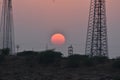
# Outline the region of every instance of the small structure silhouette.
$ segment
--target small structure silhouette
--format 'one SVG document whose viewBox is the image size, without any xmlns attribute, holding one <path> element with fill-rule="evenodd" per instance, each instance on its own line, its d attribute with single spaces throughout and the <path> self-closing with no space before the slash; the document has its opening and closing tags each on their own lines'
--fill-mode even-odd
<svg viewBox="0 0 120 80">
<path fill-rule="evenodd" d="M 68 48 L 68 56 L 69 56 L 73 55 L 73 46 L 71 44 Z"/>
<path fill-rule="evenodd" d="M 18 45 L 16 45 L 17 53 L 19 52 L 20 46 Z"/>
</svg>

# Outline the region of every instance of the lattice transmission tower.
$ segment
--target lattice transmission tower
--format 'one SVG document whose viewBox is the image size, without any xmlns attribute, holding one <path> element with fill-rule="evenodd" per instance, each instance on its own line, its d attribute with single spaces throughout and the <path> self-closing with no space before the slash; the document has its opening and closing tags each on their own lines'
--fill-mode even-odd
<svg viewBox="0 0 120 80">
<path fill-rule="evenodd" d="M 10 54 L 14 54 L 15 52 L 15 48 L 14 44 L 15 46 L 14 41 L 14 31 L 13 20 L 12 5 L 12 0 L 3 0 L 2 10 L 1 19 L 0 31 L 1 33 L 1 47 L 2 49 L 6 49 L 6 48 L 10 50 Z"/>
<path fill-rule="evenodd" d="M 85 54 L 91 56 L 104 56 L 108 57 L 108 49 L 107 36 L 107 32 L 106 17 L 106 9 L 105 0 L 91 0 L 90 7 L 89 17 L 88 28 L 87 34 L 86 47 Z"/>
</svg>

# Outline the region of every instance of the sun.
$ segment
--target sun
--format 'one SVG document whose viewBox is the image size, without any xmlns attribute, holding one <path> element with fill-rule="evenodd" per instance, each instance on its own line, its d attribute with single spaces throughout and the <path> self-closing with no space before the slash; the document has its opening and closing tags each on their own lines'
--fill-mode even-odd
<svg viewBox="0 0 120 80">
<path fill-rule="evenodd" d="M 51 38 L 51 42 L 55 45 L 63 45 L 65 42 L 65 36 L 63 34 L 59 33 L 56 33 L 52 35 Z"/>
</svg>

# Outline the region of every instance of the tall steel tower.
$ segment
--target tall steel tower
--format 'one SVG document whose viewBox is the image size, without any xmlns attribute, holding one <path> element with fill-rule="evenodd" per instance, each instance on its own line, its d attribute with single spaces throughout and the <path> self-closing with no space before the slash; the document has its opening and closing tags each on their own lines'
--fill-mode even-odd
<svg viewBox="0 0 120 80">
<path fill-rule="evenodd" d="M 107 32 L 106 17 L 106 13 L 105 0 L 91 0 L 90 9 L 89 16 L 88 29 L 87 34 L 86 47 L 85 54 L 91 56 L 104 56 L 108 57 L 108 51 L 107 36 Z"/>
<path fill-rule="evenodd" d="M 12 0 L 3 0 L 2 10 L 1 21 L 1 26 L 0 24 L 1 28 L 0 26 L 1 37 L 2 41 L 1 39 L 1 46 L 2 44 L 1 48 L 6 49 L 7 47 L 10 51 L 10 54 L 14 54 L 15 53 L 14 38 L 14 33 L 13 20 L 12 5 Z"/>
</svg>

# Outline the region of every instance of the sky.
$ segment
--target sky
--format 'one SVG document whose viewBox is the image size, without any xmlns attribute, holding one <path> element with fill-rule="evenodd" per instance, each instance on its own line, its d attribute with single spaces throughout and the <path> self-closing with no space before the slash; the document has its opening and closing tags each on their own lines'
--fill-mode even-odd
<svg viewBox="0 0 120 80">
<path fill-rule="evenodd" d="M 74 53 L 80 54 L 84 54 L 85 52 L 85 47 L 87 31 L 88 23 L 88 16 L 90 4 L 90 0 L 56 0 L 54 3 L 53 0 L 13 0 L 13 11 L 14 23 L 15 39 L 15 43 L 20 46 L 20 51 L 27 50 L 35 50 L 39 51 L 47 49 L 46 48 L 47 45 L 49 49 L 53 49 L 54 47 L 57 51 L 61 51 L 65 55 L 67 55 L 68 45 L 69 47 L 72 43 L 74 49 Z M 108 38 L 108 44 L 109 52 L 109 56 L 112 57 L 120 56 L 120 50 L 119 52 L 120 46 L 120 34 L 119 36 L 120 30 L 120 13 L 119 6 L 120 0 L 106 0 L 107 18 Z M 50 40 L 51 35 L 58 32 L 64 34 L 66 38 L 66 41 L 64 45 L 60 46 L 56 46 L 51 43 Z"/>
</svg>

